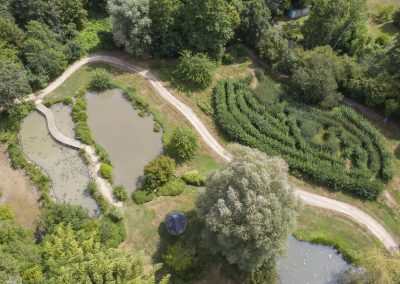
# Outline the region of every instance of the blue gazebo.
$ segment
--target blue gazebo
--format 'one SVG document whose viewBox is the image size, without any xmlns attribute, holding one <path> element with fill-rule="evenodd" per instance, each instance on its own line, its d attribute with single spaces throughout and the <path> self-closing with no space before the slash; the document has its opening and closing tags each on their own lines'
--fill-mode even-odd
<svg viewBox="0 0 400 284">
<path fill-rule="evenodd" d="M 186 227 L 186 219 L 184 213 L 176 211 L 175 211 L 168 213 L 165 219 L 165 223 L 167 231 L 172 235 L 177 236 L 183 233 Z"/>
</svg>

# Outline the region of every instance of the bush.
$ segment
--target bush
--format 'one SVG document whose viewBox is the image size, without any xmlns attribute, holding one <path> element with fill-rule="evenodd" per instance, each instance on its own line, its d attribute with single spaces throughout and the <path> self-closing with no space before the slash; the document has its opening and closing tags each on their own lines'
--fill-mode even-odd
<svg viewBox="0 0 400 284">
<path fill-rule="evenodd" d="M 116 198 L 121 201 L 126 201 L 128 199 L 128 195 L 126 191 L 123 186 L 118 186 L 113 188 L 113 193 Z"/>
<path fill-rule="evenodd" d="M 176 128 L 173 133 L 171 140 L 169 144 L 169 149 L 176 158 L 181 160 L 185 160 L 190 159 L 195 155 L 199 148 L 199 144 L 197 135 L 190 129 L 186 127 L 181 126 Z"/>
<path fill-rule="evenodd" d="M 66 225 L 70 224 L 72 228 L 77 231 L 83 229 L 85 220 L 88 220 L 89 218 L 87 211 L 83 208 L 81 206 L 73 205 L 66 203 L 48 203 L 43 209 L 37 221 L 37 225 L 39 229 L 43 231 L 47 234 L 51 234 L 58 224 L 63 223 Z"/>
<path fill-rule="evenodd" d="M 155 122 L 153 127 L 153 131 L 157 133 L 159 133 L 161 131 L 161 127 L 160 123 L 156 122 Z"/>
<path fill-rule="evenodd" d="M 135 203 L 139 205 L 144 204 L 144 203 L 152 201 L 154 199 L 155 195 L 154 193 L 144 192 L 146 191 L 137 190 L 132 194 L 132 198 Z"/>
<path fill-rule="evenodd" d="M 198 53 L 200 54 L 193 54 L 189 51 L 183 51 L 181 55 L 179 63 L 176 68 L 174 74 L 179 81 L 185 84 L 185 86 L 191 89 L 204 89 L 208 87 L 212 82 L 215 69 L 215 65 L 209 58 L 206 54 Z"/>
<path fill-rule="evenodd" d="M 200 173 L 196 170 L 192 170 L 184 173 L 181 178 L 186 184 L 196 186 L 205 186 L 205 177 L 199 174 Z"/>
<path fill-rule="evenodd" d="M 109 207 L 108 203 L 105 199 L 103 195 L 98 191 L 97 184 L 94 182 L 92 181 L 87 184 L 87 190 L 90 194 L 95 200 L 103 212 L 107 212 L 107 211 Z"/>
<path fill-rule="evenodd" d="M 69 63 L 73 63 L 73 62 L 78 60 L 83 56 L 86 54 L 85 49 L 83 43 L 79 38 L 75 38 L 67 43 L 64 47 L 64 53 Z"/>
<path fill-rule="evenodd" d="M 101 68 L 94 70 L 94 74 L 90 82 L 89 87 L 91 90 L 96 91 L 103 91 L 109 89 L 111 89 L 113 85 L 111 76 L 108 71 L 102 68 Z"/>
<path fill-rule="evenodd" d="M 181 194 L 185 189 L 185 183 L 183 183 L 180 179 L 174 178 L 159 188 L 156 194 L 158 196 L 177 196 Z"/>
<path fill-rule="evenodd" d="M 108 215 L 102 218 L 100 223 L 99 234 L 100 239 L 101 243 L 108 247 L 117 248 L 119 244 L 123 242 L 125 240 L 126 236 L 126 232 L 125 228 L 124 223 L 119 221 L 117 222 L 111 219 L 112 218 Z"/>
<path fill-rule="evenodd" d="M 178 273 L 178 274 L 187 269 L 191 266 L 194 260 L 194 256 L 191 250 L 186 249 L 182 244 L 182 243 L 178 241 L 168 247 L 165 254 L 163 255 L 163 259 L 166 265 L 170 268 L 176 273 Z"/>
<path fill-rule="evenodd" d="M 175 161 L 167 156 L 162 156 L 155 159 L 145 166 L 144 171 L 144 175 L 142 188 L 146 190 L 152 190 L 164 184 L 169 181 L 175 171 Z"/>
<path fill-rule="evenodd" d="M 100 167 L 100 171 L 101 175 L 111 183 L 112 181 L 112 166 L 108 165 L 110 164 L 102 163 Z"/>
<path fill-rule="evenodd" d="M 374 16 L 374 20 L 375 22 L 380 24 L 382 23 L 389 22 L 392 18 L 395 11 L 395 7 L 391 5 L 384 6 L 380 5 L 377 5 L 376 8 L 376 12 Z"/>
<path fill-rule="evenodd" d="M 110 211 L 107 215 L 113 222 L 117 223 L 123 220 L 123 213 L 120 209 L 116 207 L 112 207 Z"/>
</svg>

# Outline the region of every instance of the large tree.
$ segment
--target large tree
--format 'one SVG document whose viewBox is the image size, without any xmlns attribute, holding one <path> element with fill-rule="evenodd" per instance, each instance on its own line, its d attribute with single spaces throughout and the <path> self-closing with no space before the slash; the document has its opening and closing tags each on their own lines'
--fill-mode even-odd
<svg viewBox="0 0 400 284">
<path fill-rule="evenodd" d="M 183 9 L 184 18 L 182 24 L 184 35 L 184 48 L 196 52 L 206 52 L 213 58 L 220 59 L 224 52 L 226 44 L 234 37 L 234 29 L 240 24 L 240 18 L 236 8 L 227 1 L 225 0 L 187 0 Z"/>
<path fill-rule="evenodd" d="M 86 19 L 87 13 L 83 6 L 82 0 L 70 0 L 66 1 L 62 0 L 13 0 L 13 9 L 17 22 L 22 26 L 32 20 L 36 20 L 46 24 L 53 30 L 59 33 L 66 28 L 67 25 L 72 24 L 79 28 L 81 28 L 85 19 Z"/>
<path fill-rule="evenodd" d="M 150 33 L 151 29 L 151 20 L 149 16 L 150 8 L 149 0 L 108 0 L 109 11 L 111 16 L 113 37 L 117 46 L 124 47 L 125 51 L 134 56 L 143 56 L 148 53 L 151 42 L 151 38 Z"/>
<path fill-rule="evenodd" d="M 12 61 L 8 58 L 0 57 L 1 64 L 0 65 L 0 108 L 4 108 L 7 109 L 13 105 L 16 99 L 21 99 L 31 91 L 28 81 L 27 73 L 23 67 L 19 64 Z"/>
<path fill-rule="evenodd" d="M 205 225 L 202 231 L 202 235 L 205 245 L 214 253 L 222 253 L 231 264 L 237 264 L 241 270 L 252 272 L 262 267 L 273 267 L 277 257 L 284 253 L 289 235 L 295 227 L 296 211 L 298 207 L 298 203 L 288 182 L 287 165 L 282 159 L 275 157 L 268 157 L 265 153 L 243 146 L 236 145 L 231 148 L 234 155 L 233 161 L 226 166 L 212 173 L 208 178 L 206 191 L 199 196 L 196 202 L 198 215 L 204 220 Z"/>
<path fill-rule="evenodd" d="M 57 34 L 50 30 L 48 26 L 37 21 L 30 21 L 26 27 L 26 34 L 22 49 L 24 54 L 24 63 L 30 73 L 29 77 L 31 85 L 35 89 L 42 88 L 51 80 L 60 74 L 67 66 L 67 61 L 63 52 L 63 48 L 61 44 L 58 40 Z"/>
<path fill-rule="evenodd" d="M 182 40 L 181 25 L 181 9 L 184 3 L 180 0 L 150 0 L 151 35 L 153 52 L 158 55 L 167 56 L 175 56 L 181 49 L 183 44 Z"/>
<path fill-rule="evenodd" d="M 315 0 L 309 17 L 304 24 L 302 29 L 304 37 L 304 45 L 308 48 L 313 48 L 317 46 L 330 45 L 336 50 L 353 55 L 357 55 L 364 52 L 371 40 L 368 30 L 368 15 L 365 0 Z"/>
<path fill-rule="evenodd" d="M 246 43 L 253 46 L 258 42 L 261 36 L 263 31 L 268 28 L 271 19 L 271 15 L 270 11 L 265 4 L 265 0 L 243 0 L 239 6 L 239 9 L 241 21 L 240 26 L 238 30 L 238 37 L 242 39 Z"/>
</svg>

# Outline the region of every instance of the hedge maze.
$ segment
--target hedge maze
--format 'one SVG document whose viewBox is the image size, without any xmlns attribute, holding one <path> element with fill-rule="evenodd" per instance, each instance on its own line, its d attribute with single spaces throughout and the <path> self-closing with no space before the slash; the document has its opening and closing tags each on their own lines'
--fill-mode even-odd
<svg viewBox="0 0 400 284">
<path fill-rule="evenodd" d="M 220 128 L 232 141 L 237 142 L 260 149 L 270 155 L 278 155 L 286 160 L 290 168 L 291 173 L 299 177 L 308 179 L 335 190 L 339 190 L 364 199 L 375 199 L 383 189 L 386 182 L 393 178 L 391 156 L 386 150 L 381 134 L 365 119 L 348 107 L 341 106 L 329 111 L 301 106 L 296 106 L 286 102 L 266 103 L 259 92 L 252 92 L 244 82 L 230 80 L 219 82 L 214 91 L 214 100 L 215 118 Z"/>
</svg>

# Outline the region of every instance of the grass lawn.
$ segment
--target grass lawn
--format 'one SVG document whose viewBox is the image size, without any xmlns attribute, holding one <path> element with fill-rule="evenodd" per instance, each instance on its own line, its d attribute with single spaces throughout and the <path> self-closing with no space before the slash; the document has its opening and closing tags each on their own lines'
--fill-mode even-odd
<svg viewBox="0 0 400 284">
<path fill-rule="evenodd" d="M 400 28 L 394 25 L 392 21 L 385 23 L 379 24 L 374 22 L 373 17 L 374 13 L 376 13 L 376 7 L 379 5 L 384 6 L 388 6 L 390 5 L 395 7 L 396 8 L 400 8 L 400 1 L 396 0 L 367 0 L 367 5 L 370 15 L 370 21 L 369 21 L 371 29 L 375 34 L 385 33 L 395 37 L 396 33 L 400 32 Z"/>
<path fill-rule="evenodd" d="M 350 259 L 356 260 L 363 251 L 366 251 L 376 247 L 382 248 L 381 243 L 362 228 L 356 224 L 346 219 L 337 216 L 327 211 L 322 210 L 315 208 L 307 207 L 299 213 L 298 222 L 298 226 L 295 232 L 295 237 L 301 240 L 326 244 L 334 244 L 340 251 L 343 254 Z"/>
</svg>

